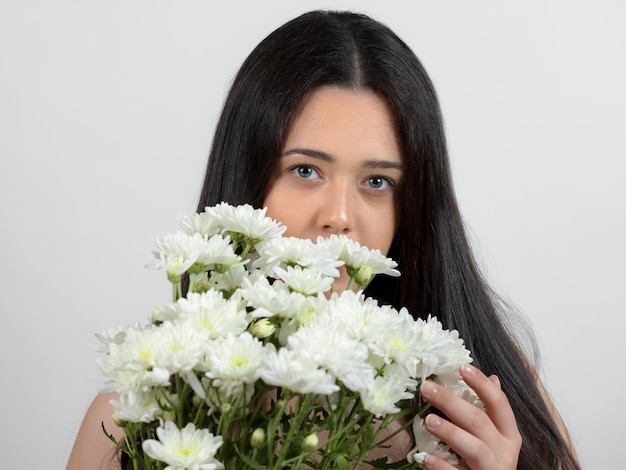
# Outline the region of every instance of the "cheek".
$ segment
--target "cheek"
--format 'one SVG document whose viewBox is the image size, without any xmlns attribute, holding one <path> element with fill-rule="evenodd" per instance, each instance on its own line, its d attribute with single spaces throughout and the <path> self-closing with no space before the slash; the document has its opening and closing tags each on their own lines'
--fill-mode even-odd
<svg viewBox="0 0 626 470">
<path fill-rule="evenodd" d="M 370 207 L 366 218 L 362 219 L 363 224 L 363 239 L 360 243 L 365 245 L 372 249 L 379 249 L 383 254 L 387 255 L 398 231 L 400 218 L 397 197 L 395 195 L 394 198 L 377 207 Z"/>
<path fill-rule="evenodd" d="M 383 254 L 387 255 L 396 233 L 396 218 L 392 214 L 383 219 L 379 219 L 372 232 L 373 236 L 369 247 L 373 249 L 379 249 Z"/>
<path fill-rule="evenodd" d="M 266 215 L 280 222 L 288 228 L 284 235 L 297 237 L 298 225 L 298 216 L 299 212 L 296 205 L 288 202 L 293 200 L 288 194 L 284 194 L 280 187 L 273 187 L 268 192 L 263 204 L 267 209 Z"/>
</svg>

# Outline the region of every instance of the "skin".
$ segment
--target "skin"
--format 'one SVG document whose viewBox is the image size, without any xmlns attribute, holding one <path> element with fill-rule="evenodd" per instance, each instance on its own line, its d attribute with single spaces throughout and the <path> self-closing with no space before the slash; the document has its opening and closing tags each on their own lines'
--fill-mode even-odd
<svg viewBox="0 0 626 470">
<path fill-rule="evenodd" d="M 99 394 L 92 403 L 86 413 L 77 436 L 67 465 L 66 470 L 90 470 L 115 468 L 112 457 L 116 447 L 106 436 L 102 430 L 103 423 L 108 432 L 112 433 L 119 442 L 123 437 L 123 431 L 113 422 L 113 408 L 109 402 L 113 399 L 119 399 L 118 394 Z M 108 467 L 104 462 L 112 462 Z"/>
</svg>

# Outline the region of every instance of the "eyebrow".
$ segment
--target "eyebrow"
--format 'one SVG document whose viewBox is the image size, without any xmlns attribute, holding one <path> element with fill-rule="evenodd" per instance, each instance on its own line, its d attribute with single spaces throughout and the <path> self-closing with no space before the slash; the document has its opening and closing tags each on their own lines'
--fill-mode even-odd
<svg viewBox="0 0 626 470">
<path fill-rule="evenodd" d="M 337 160 L 335 157 L 328 153 L 311 149 L 301 148 L 287 150 L 283 155 L 283 157 L 294 155 L 304 155 L 316 159 L 331 163 Z M 364 168 L 379 169 L 395 169 L 400 171 L 404 171 L 404 165 L 395 161 L 383 160 L 366 160 L 360 165 Z"/>
</svg>

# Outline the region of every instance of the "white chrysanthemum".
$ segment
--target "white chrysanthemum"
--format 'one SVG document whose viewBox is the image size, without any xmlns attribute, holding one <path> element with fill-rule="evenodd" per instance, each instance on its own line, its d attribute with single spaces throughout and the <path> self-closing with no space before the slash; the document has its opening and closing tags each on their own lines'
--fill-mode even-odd
<svg viewBox="0 0 626 470">
<path fill-rule="evenodd" d="M 180 313 L 176 303 L 169 303 L 169 304 L 157 306 L 154 308 L 151 314 L 151 320 L 156 323 L 157 322 L 162 322 L 175 320 L 179 315 Z"/>
<path fill-rule="evenodd" d="M 313 269 L 309 269 L 298 266 L 290 266 L 286 270 L 279 267 L 274 268 L 274 272 L 277 278 L 286 283 L 292 291 L 300 293 L 304 295 L 313 295 L 326 292 L 332 287 L 335 279 Z"/>
<path fill-rule="evenodd" d="M 215 235 L 208 239 L 195 233 L 193 237 L 198 240 L 198 252 L 197 263 L 207 269 L 215 269 L 219 266 L 222 270 L 242 263 L 241 258 L 235 254 L 229 236 Z"/>
<path fill-rule="evenodd" d="M 306 297 L 300 293 L 294 292 L 290 292 L 287 286 L 282 282 L 275 282 L 271 285 L 266 277 L 258 277 L 254 283 L 249 279 L 244 279 L 241 289 L 238 292 L 247 302 L 248 307 L 252 308 L 251 315 L 254 318 L 272 317 L 277 316 L 284 318 L 293 318 L 306 302 Z"/>
<path fill-rule="evenodd" d="M 205 212 L 218 221 L 225 231 L 231 234 L 241 234 L 249 240 L 257 242 L 270 238 L 280 236 L 286 229 L 286 227 L 265 215 L 268 208 L 259 209 L 255 209 L 249 204 L 233 206 L 223 202 L 217 205 L 205 208 Z"/>
<path fill-rule="evenodd" d="M 169 371 L 170 374 L 173 374 L 194 369 L 200 364 L 204 362 L 206 346 L 209 334 L 204 330 L 199 330 L 192 322 L 182 322 L 173 323 L 169 322 L 163 324 L 157 331 L 154 338 L 155 348 L 155 352 L 153 362 L 155 366 Z"/>
<path fill-rule="evenodd" d="M 137 423 L 141 422 L 146 423 L 154 421 L 163 415 L 163 410 L 159 407 L 154 389 L 146 392 L 128 391 L 119 394 L 119 400 L 111 400 L 110 402 L 113 407 L 113 419 L 118 420 L 127 421 Z"/>
<path fill-rule="evenodd" d="M 204 237 L 198 234 L 191 235 L 181 232 L 163 237 L 158 237 L 156 240 L 157 250 L 153 250 L 153 254 L 159 263 L 148 266 L 157 269 L 165 269 L 170 280 L 174 281 L 178 281 L 183 274 L 197 261 L 200 251 L 200 246 Z"/>
<path fill-rule="evenodd" d="M 178 223 L 185 232 L 191 235 L 195 233 L 205 236 L 208 238 L 214 235 L 221 233 L 222 227 L 218 221 L 209 214 L 205 212 L 206 213 L 198 213 L 191 215 L 183 215 L 178 218 Z"/>
<path fill-rule="evenodd" d="M 312 242 L 311 240 L 291 237 L 269 239 L 257 245 L 257 250 L 260 257 L 254 262 L 253 266 L 259 268 L 270 277 L 274 277 L 274 268 L 279 267 L 285 269 L 291 266 L 299 266 L 306 268 L 314 269 L 332 277 L 339 277 L 339 271 L 337 268 L 344 263 L 337 259 L 330 251 L 326 245 L 320 245 Z"/>
<path fill-rule="evenodd" d="M 382 358 L 385 364 L 389 364 L 394 363 L 399 364 L 406 369 L 409 374 L 413 375 L 418 364 L 421 347 L 420 338 L 414 332 L 413 326 L 415 322 L 408 314 L 405 309 L 389 317 L 395 320 L 390 322 L 390 327 L 385 329 L 382 335 L 372 347 L 373 351 Z"/>
<path fill-rule="evenodd" d="M 242 285 L 244 279 L 248 277 L 248 272 L 243 265 L 236 265 L 222 273 L 215 272 L 211 277 L 211 282 L 213 283 L 212 288 L 218 290 L 228 293 L 232 293 Z"/>
<path fill-rule="evenodd" d="M 334 295 L 328 300 L 326 309 L 329 314 L 330 321 L 343 330 L 351 337 L 367 345 L 375 344 L 384 334 L 388 330 L 394 327 L 399 321 L 396 311 L 387 306 L 379 306 L 374 299 L 365 297 L 362 292 L 354 292 L 350 290 L 345 290 L 339 295 Z"/>
<path fill-rule="evenodd" d="M 109 348 L 109 353 L 96 362 L 105 376 L 111 381 L 103 387 L 103 391 L 116 391 L 120 392 L 129 391 L 146 390 L 154 386 L 168 386 L 170 373 L 166 369 L 156 366 L 161 347 L 158 338 L 158 328 L 146 329 L 128 329 L 126 333 L 126 341 L 121 344 L 110 343 Z"/>
<path fill-rule="evenodd" d="M 362 391 L 374 376 L 374 369 L 367 363 L 368 351 L 364 345 L 350 337 L 322 317 L 327 315 L 323 313 L 315 317 L 309 325 L 302 327 L 288 337 L 288 347 L 306 356 L 310 357 L 322 367 L 327 370 L 338 379 L 342 381 L 347 388 L 353 391 Z"/>
<path fill-rule="evenodd" d="M 334 377 L 319 368 L 319 365 L 312 358 L 297 351 L 282 348 L 277 351 L 273 351 L 267 355 L 263 363 L 261 374 L 261 378 L 265 383 L 279 387 L 283 387 L 297 393 L 313 393 L 323 395 L 327 395 L 339 390 L 339 388 L 335 383 Z"/>
<path fill-rule="evenodd" d="M 397 267 L 397 263 L 384 255 L 377 249 L 371 250 L 355 241 L 348 238 L 344 235 L 333 235 L 328 238 L 318 237 L 318 244 L 326 244 L 331 252 L 340 260 L 344 261 L 347 269 L 357 271 L 364 266 L 368 267 L 368 270 L 371 276 L 378 274 L 384 274 L 395 277 L 400 275 L 399 271 L 395 269 Z"/>
<path fill-rule="evenodd" d="M 239 409 L 248 405 L 254 393 L 255 383 L 259 377 L 262 363 L 266 355 L 275 348 L 271 343 L 265 346 L 256 338 L 246 332 L 237 337 L 230 335 L 225 338 L 210 343 L 205 376 L 210 379 L 211 386 L 207 391 L 206 401 L 210 408 L 210 414 L 215 408 L 220 409 L 225 404 L 232 405 Z"/>
<path fill-rule="evenodd" d="M 193 423 L 189 423 L 180 431 L 172 421 L 168 421 L 162 426 L 158 427 L 156 431 L 158 440 L 150 439 L 143 442 L 142 446 L 145 453 L 151 458 L 167 463 L 165 470 L 218 470 L 224 468 L 223 464 L 215 459 L 215 455 L 222 443 L 222 437 L 212 435 L 207 429 L 197 429 Z"/>
<path fill-rule="evenodd" d="M 459 461 L 457 456 L 450 450 L 448 446 L 444 444 L 436 437 L 426 430 L 423 419 L 416 415 L 413 424 L 413 432 L 415 439 L 415 446 L 407 455 L 408 462 L 415 462 L 422 466 L 427 455 L 432 454 L 444 460 L 449 464 L 457 468 L 464 468 L 459 466 Z"/>
<path fill-rule="evenodd" d="M 216 235 L 209 238 L 198 233 L 190 234 L 180 232 L 156 239 L 157 249 L 153 251 L 154 256 L 161 262 L 150 266 L 157 269 L 165 268 L 170 280 L 177 281 L 183 273 L 194 268 L 193 272 L 200 272 L 205 269 L 214 269 L 219 265 L 221 269 L 242 263 L 241 258 L 235 254 L 229 238 Z"/>
<path fill-rule="evenodd" d="M 406 390 L 404 383 L 393 378 L 379 376 L 369 383 L 367 388 L 360 393 L 364 409 L 378 417 L 387 414 L 396 413 L 400 411 L 398 405 L 401 400 L 411 399 L 414 395 Z"/>
<path fill-rule="evenodd" d="M 232 380 L 244 383 L 253 383 L 259 378 L 260 366 L 269 348 L 265 348 L 262 342 L 248 333 L 244 332 L 238 336 L 229 335 L 222 339 L 214 341 L 209 345 L 208 352 L 208 362 L 210 369 L 206 372 L 206 376 L 213 379 Z"/>
<path fill-rule="evenodd" d="M 417 369 L 417 378 L 426 379 L 433 375 L 447 377 L 446 382 L 453 382 L 456 377 L 460 378 L 458 370 L 461 364 L 472 362 L 469 351 L 465 348 L 463 340 L 459 336 L 457 330 L 444 330 L 442 324 L 434 317 L 429 316 L 426 321 L 419 319 L 415 321 L 412 332 L 419 344 L 419 349 L 417 353 L 418 362 Z"/>
<path fill-rule="evenodd" d="M 237 335 L 246 330 L 248 326 L 247 315 L 245 309 L 245 305 L 240 302 L 238 296 L 226 300 L 219 291 L 210 290 L 204 293 L 191 293 L 185 298 L 181 298 L 176 302 L 175 307 L 179 314 L 180 321 L 188 322 L 198 331 L 204 331 L 211 340 L 231 334 Z"/>
<path fill-rule="evenodd" d="M 145 391 L 154 386 L 169 386 L 169 377 L 173 374 L 183 371 L 188 371 L 200 364 L 204 363 L 207 335 L 190 324 L 166 322 L 161 327 L 148 330 L 129 330 L 125 342 L 119 345 L 111 344 L 109 350 L 109 354 L 99 361 L 102 371 L 113 380 L 107 385 L 105 389 L 119 391 Z"/>
</svg>

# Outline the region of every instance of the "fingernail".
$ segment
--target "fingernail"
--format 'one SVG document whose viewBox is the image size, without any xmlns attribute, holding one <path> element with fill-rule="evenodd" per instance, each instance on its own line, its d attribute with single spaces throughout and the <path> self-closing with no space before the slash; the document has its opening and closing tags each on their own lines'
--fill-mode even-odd
<svg viewBox="0 0 626 470">
<path fill-rule="evenodd" d="M 502 387 L 501 382 L 498 376 L 494 374 L 492 377 L 493 377 L 497 386 L 501 389 Z"/>
<path fill-rule="evenodd" d="M 433 429 L 433 428 L 437 427 L 441 424 L 441 420 L 439 416 L 436 415 L 431 413 L 432 414 L 427 415 L 426 419 L 425 420 L 427 428 Z"/>
<path fill-rule="evenodd" d="M 422 394 L 425 398 L 432 397 L 436 394 L 438 390 L 438 386 L 434 383 L 430 381 L 426 381 L 421 384 L 420 390 Z"/>
<path fill-rule="evenodd" d="M 461 366 L 462 371 L 467 375 L 474 375 L 475 373 L 475 368 L 469 364 L 467 363 L 466 363 Z"/>
</svg>

